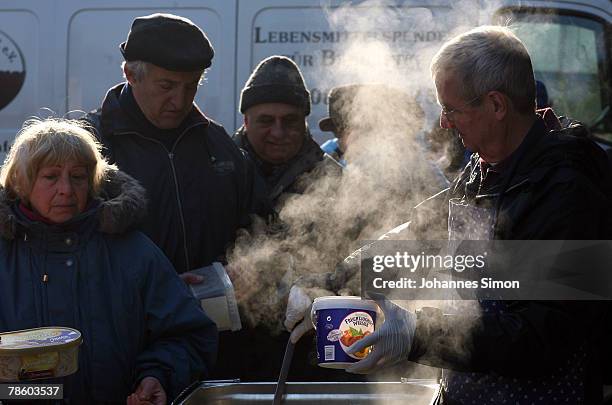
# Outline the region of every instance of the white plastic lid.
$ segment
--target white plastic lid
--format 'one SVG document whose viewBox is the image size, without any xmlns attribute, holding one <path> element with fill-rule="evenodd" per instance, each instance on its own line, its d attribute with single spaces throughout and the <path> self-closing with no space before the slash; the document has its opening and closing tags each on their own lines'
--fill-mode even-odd
<svg viewBox="0 0 612 405">
<path fill-rule="evenodd" d="M 43 349 L 53 346 L 62 346 L 66 348 L 79 345 L 82 340 L 81 334 L 78 330 L 66 327 L 42 327 L 37 328 L 0 333 L 0 354 L 10 353 L 12 351 Z"/>
<path fill-rule="evenodd" d="M 353 309 L 368 310 L 376 312 L 378 310 L 378 306 L 374 301 L 370 300 L 361 299 L 361 297 L 355 296 L 326 296 L 324 297 L 315 298 L 312 308 L 313 312 L 323 309 L 327 309 L 348 308 Z"/>
</svg>

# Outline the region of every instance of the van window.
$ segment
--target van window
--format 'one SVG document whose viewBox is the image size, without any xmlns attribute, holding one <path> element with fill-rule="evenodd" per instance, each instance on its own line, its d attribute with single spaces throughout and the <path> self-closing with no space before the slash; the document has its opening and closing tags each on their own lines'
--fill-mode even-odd
<svg viewBox="0 0 612 405">
<path fill-rule="evenodd" d="M 549 103 L 558 115 L 564 115 L 582 122 L 592 128 L 593 134 L 601 140 L 612 142 L 612 116 L 610 112 L 610 56 L 608 50 L 605 23 L 597 18 L 583 14 L 547 10 L 523 11 L 504 10 L 498 17 L 503 21 L 509 21 L 512 29 L 526 45 L 532 58 L 536 79 L 543 84 L 548 94 Z"/>
</svg>

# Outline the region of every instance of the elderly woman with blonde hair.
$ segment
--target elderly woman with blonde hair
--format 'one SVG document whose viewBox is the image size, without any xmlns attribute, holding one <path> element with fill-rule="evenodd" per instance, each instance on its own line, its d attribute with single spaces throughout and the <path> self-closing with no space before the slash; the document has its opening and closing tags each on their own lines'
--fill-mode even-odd
<svg viewBox="0 0 612 405">
<path fill-rule="evenodd" d="M 64 384 L 64 398 L 73 403 L 143 403 L 165 404 L 195 379 L 202 378 L 210 371 L 217 349 L 217 334 L 215 326 L 202 311 L 161 251 L 144 235 L 130 229 L 143 216 L 145 208 L 144 190 L 137 182 L 110 165 L 101 157 L 100 147 L 87 130 L 75 122 L 63 120 L 41 120 L 27 123 L 18 135 L 0 173 L 0 332 L 48 326 L 73 327 L 82 333 L 83 341 L 79 354 L 79 368 L 76 373 L 57 381 Z"/>
</svg>

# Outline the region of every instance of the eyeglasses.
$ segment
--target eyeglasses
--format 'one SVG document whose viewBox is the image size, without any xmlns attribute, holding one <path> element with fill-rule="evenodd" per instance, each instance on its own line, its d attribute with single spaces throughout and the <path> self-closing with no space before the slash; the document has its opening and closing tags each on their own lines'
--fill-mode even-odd
<svg viewBox="0 0 612 405">
<path fill-rule="evenodd" d="M 450 122 L 454 122 L 454 120 L 451 115 L 458 112 L 462 112 L 463 108 L 472 104 L 476 101 L 480 99 L 482 96 L 480 95 L 476 97 L 465 103 L 463 103 L 460 107 L 449 110 L 445 108 L 447 107 L 441 106 L 441 114 Z"/>
</svg>

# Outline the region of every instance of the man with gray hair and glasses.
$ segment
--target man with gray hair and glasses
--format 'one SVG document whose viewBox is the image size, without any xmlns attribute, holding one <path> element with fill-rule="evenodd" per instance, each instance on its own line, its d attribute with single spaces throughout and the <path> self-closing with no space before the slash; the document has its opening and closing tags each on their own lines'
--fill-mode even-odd
<svg viewBox="0 0 612 405">
<path fill-rule="evenodd" d="M 583 135 L 585 128 L 578 124 L 563 129 L 556 120 L 544 120 L 535 110 L 536 89 L 531 59 L 523 43 L 507 28 L 487 26 L 474 29 L 447 41 L 432 60 L 431 71 L 441 108 L 440 127 L 454 130 L 466 147 L 474 152 L 467 166 L 446 192 L 439 195 L 440 209 L 448 213 L 447 235 L 454 240 L 612 240 L 612 181 L 606 154 L 595 143 Z M 384 366 L 407 360 L 444 368 L 439 404 L 559 404 L 594 404 L 602 401 L 604 325 L 609 316 L 609 304 L 599 301 L 523 301 L 479 300 L 475 313 L 447 313 L 429 307 L 412 313 L 382 297 L 377 297 L 385 315 L 385 322 L 378 330 L 354 344 L 349 351 L 357 352 L 373 344 L 371 355 L 346 369 L 350 372 L 367 373 Z M 413 215 L 412 231 L 418 234 L 420 216 Z"/>
</svg>

